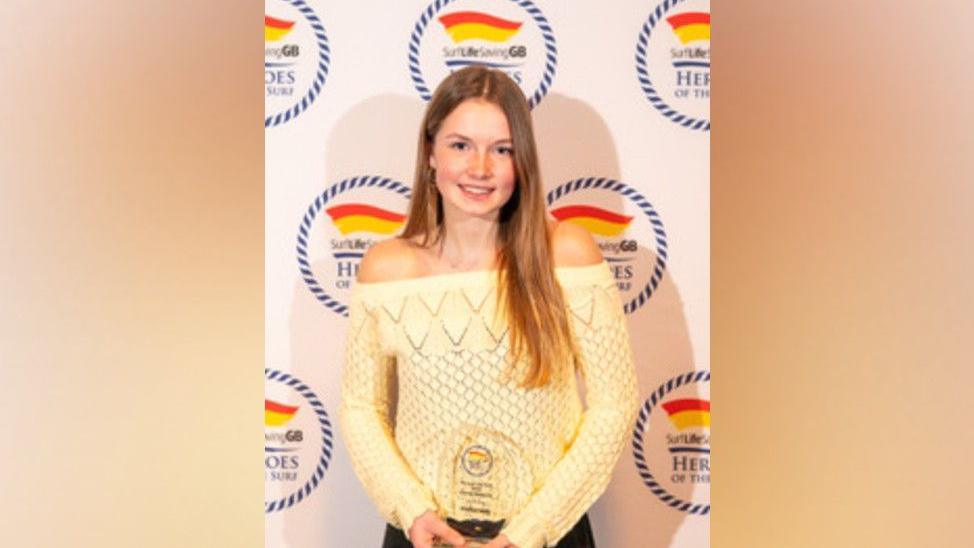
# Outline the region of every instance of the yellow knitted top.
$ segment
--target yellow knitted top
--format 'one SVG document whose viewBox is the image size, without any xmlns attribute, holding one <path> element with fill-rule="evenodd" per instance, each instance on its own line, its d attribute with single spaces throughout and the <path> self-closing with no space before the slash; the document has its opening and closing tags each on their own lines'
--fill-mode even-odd
<svg viewBox="0 0 974 548">
<path fill-rule="evenodd" d="M 556 276 L 566 297 L 571 329 L 579 351 L 579 368 L 586 388 L 585 407 L 579 395 L 574 369 L 568 364 L 555 370 L 550 383 L 541 388 L 523 389 L 509 370 L 507 329 L 496 307 L 497 271 L 479 271 L 373 283 L 358 283 L 353 289 L 340 414 L 341 428 L 355 471 L 387 521 L 405 530 L 427 509 L 444 514 L 442 503 L 451 496 L 444 484 L 443 455 L 451 452 L 451 433 L 471 428 L 498 432 L 519 449 L 519 482 L 528 482 L 527 497 L 507 519 L 502 531 L 518 548 L 540 548 L 560 540 L 604 491 L 634 419 L 638 403 L 631 351 L 619 294 L 605 261 L 591 266 L 555 268 Z"/>
</svg>

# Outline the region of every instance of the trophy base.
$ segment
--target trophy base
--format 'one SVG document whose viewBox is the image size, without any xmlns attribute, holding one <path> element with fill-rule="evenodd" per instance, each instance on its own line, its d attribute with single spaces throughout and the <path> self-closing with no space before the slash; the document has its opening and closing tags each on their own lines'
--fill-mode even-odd
<svg viewBox="0 0 974 548">
<path fill-rule="evenodd" d="M 446 521 L 449 526 L 471 540 L 478 540 L 484 542 L 488 541 L 496 537 L 500 532 L 504 525 L 506 520 L 491 521 L 489 520 L 457 520 L 447 516 Z"/>
<path fill-rule="evenodd" d="M 477 548 L 489 542 L 498 535 L 506 522 L 506 520 L 493 521 L 483 520 L 457 520 L 447 516 L 446 521 L 449 526 L 464 536 L 466 540 L 466 546 L 469 548 Z M 451 545 L 442 543 L 435 539 L 432 548 L 452 548 Z"/>
<path fill-rule="evenodd" d="M 480 538 L 475 538 L 465 537 L 466 544 L 465 545 L 466 548 L 479 548 L 487 544 L 492 539 Z M 431 548 L 454 548 L 451 544 L 443 543 L 438 541 L 434 541 Z"/>
</svg>

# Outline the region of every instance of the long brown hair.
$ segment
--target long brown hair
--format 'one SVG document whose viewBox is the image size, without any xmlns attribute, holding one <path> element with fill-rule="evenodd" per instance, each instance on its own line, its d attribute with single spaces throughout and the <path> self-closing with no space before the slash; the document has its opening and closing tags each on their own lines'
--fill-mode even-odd
<svg viewBox="0 0 974 548">
<path fill-rule="evenodd" d="M 506 312 L 513 365 L 522 354 L 528 357 L 528 367 L 521 380 L 521 385 L 528 388 L 547 385 L 557 364 L 573 363 L 576 353 L 570 334 L 563 294 L 554 274 L 550 235 L 548 230 L 535 142 L 528 103 L 521 89 L 502 72 L 475 65 L 455 72 L 440 83 L 427 107 L 419 132 L 416 166 L 408 219 L 401 238 L 420 238 L 420 245 L 425 247 L 440 243 L 445 233 L 443 222 L 443 204 L 434 183 L 429 161 L 434 139 L 444 120 L 459 104 L 468 99 L 483 99 L 496 105 L 505 113 L 511 133 L 515 174 L 515 189 L 510 199 L 500 210 L 497 235 L 498 309 Z"/>
</svg>

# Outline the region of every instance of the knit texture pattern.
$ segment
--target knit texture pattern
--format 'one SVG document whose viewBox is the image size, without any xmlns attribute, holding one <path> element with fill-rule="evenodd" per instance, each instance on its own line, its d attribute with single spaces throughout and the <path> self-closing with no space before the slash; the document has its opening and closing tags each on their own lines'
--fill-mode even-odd
<svg viewBox="0 0 974 548">
<path fill-rule="evenodd" d="M 556 268 L 556 275 L 566 297 L 572 334 L 579 352 L 579 372 L 585 384 L 585 405 L 580 397 L 575 368 L 569 363 L 556 365 L 550 384 L 530 390 L 518 386 L 519 373 L 527 366 L 524 359 L 510 367 L 508 330 L 496 302 L 496 271 L 473 272 L 358 285 L 353 289 L 340 414 L 341 428 L 355 471 L 385 519 L 406 531 L 424 511 L 435 510 L 443 517 L 452 497 L 444 463 L 455 448 L 456 433 L 478 430 L 500 433 L 517 450 L 516 483 L 525 486 L 524 496 L 513 502 L 502 531 L 519 548 L 538 548 L 554 544 L 569 531 L 605 489 L 635 417 L 638 401 L 630 345 L 620 297 L 605 262 L 593 266 Z"/>
</svg>

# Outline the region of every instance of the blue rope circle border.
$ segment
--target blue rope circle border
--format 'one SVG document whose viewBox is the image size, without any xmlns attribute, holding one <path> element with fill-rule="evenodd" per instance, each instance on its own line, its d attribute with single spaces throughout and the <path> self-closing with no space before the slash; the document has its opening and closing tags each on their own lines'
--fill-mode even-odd
<svg viewBox="0 0 974 548">
<path fill-rule="evenodd" d="M 670 120 L 686 128 L 704 131 L 710 131 L 710 120 L 696 119 L 680 113 L 665 103 L 658 95 L 650 79 L 646 65 L 646 49 L 651 32 L 661 17 L 670 9 L 685 0 L 664 0 L 651 14 L 643 26 L 638 38 L 635 55 L 637 76 L 641 87 L 651 104 Z"/>
<path fill-rule="evenodd" d="M 557 61 L 557 50 L 554 35 L 549 23 L 540 10 L 530 0 L 510 0 L 530 13 L 542 32 L 545 43 L 545 70 L 539 87 L 528 100 L 529 106 L 532 110 L 546 94 L 554 78 Z M 416 23 L 411 34 L 408 57 L 410 73 L 414 85 L 423 100 L 429 101 L 432 95 L 426 84 L 419 67 L 419 52 L 420 42 L 423 32 L 435 14 L 454 0 L 436 0 L 425 9 Z"/>
<path fill-rule="evenodd" d="M 302 0 L 286 0 L 301 12 L 311 25 L 317 40 L 319 52 L 317 70 L 313 83 L 307 94 L 296 104 L 287 110 L 265 118 L 265 129 L 287 122 L 302 112 L 315 100 L 324 84 L 329 69 L 330 57 L 330 50 L 325 31 L 320 20 L 310 7 Z"/>
<path fill-rule="evenodd" d="M 300 224 L 297 237 L 297 259 L 299 270 L 303 279 L 317 300 L 336 313 L 343 316 L 348 317 L 347 305 L 341 303 L 324 291 L 314 276 L 308 260 L 307 243 L 312 222 L 324 207 L 335 195 L 348 190 L 361 187 L 373 187 L 390 189 L 408 199 L 410 195 L 410 188 L 392 179 L 383 177 L 367 175 L 344 180 L 333 185 L 315 199 L 307 209 Z"/>
<path fill-rule="evenodd" d="M 680 499 L 670 494 L 661 486 L 657 483 L 646 465 L 642 443 L 642 436 L 652 410 L 662 398 L 671 391 L 685 384 L 700 382 L 709 382 L 711 376 L 708 370 L 690 372 L 670 379 L 650 395 L 641 408 L 634 428 L 632 441 L 634 458 L 638 472 L 644 484 L 649 488 L 651 492 L 672 508 L 692 514 L 706 515 L 710 512 L 711 504 L 694 504 Z"/>
<path fill-rule="evenodd" d="M 645 303 L 657 288 L 665 270 L 668 257 L 668 246 L 662 221 L 650 202 L 645 199 L 639 192 L 624 183 L 609 178 L 594 178 L 590 177 L 577 179 L 561 185 L 547 193 L 546 202 L 549 207 L 559 198 L 572 192 L 584 189 L 605 189 L 615 191 L 634 202 L 648 218 L 653 228 L 656 250 L 656 260 L 650 280 L 639 294 L 631 300 L 624 304 L 624 313 L 630 314 Z"/>
<path fill-rule="evenodd" d="M 307 386 L 291 375 L 276 370 L 265 368 L 265 380 L 280 382 L 294 389 L 307 400 L 316 414 L 322 437 L 322 452 L 312 477 L 297 491 L 286 497 L 270 502 L 265 502 L 265 514 L 285 509 L 303 500 L 320 482 L 327 469 L 332 455 L 333 441 L 332 427 L 328 415 L 319 399 Z"/>
</svg>

